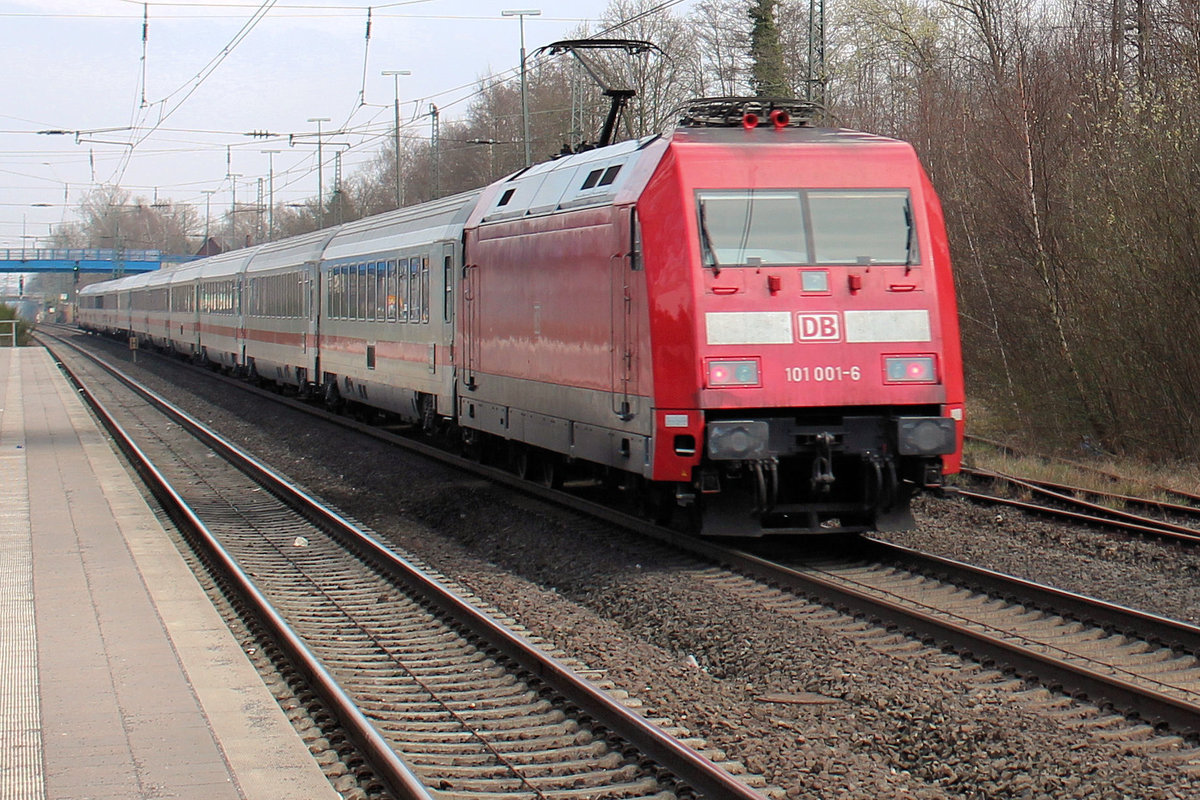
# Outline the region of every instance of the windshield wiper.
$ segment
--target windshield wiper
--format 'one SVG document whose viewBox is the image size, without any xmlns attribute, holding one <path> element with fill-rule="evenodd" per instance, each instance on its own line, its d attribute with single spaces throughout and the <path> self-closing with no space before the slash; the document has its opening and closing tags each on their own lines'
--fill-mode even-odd
<svg viewBox="0 0 1200 800">
<path fill-rule="evenodd" d="M 915 227 L 914 225 L 913 216 L 910 204 L 906 203 L 904 209 L 907 228 L 905 275 L 908 275 L 911 270 L 912 266 Z"/>
<path fill-rule="evenodd" d="M 714 277 L 719 276 L 720 268 L 707 223 L 706 205 L 702 200 L 699 205 L 699 220 L 701 236 L 706 258 L 706 261 L 711 260 L 711 266 L 713 270 Z"/>
</svg>

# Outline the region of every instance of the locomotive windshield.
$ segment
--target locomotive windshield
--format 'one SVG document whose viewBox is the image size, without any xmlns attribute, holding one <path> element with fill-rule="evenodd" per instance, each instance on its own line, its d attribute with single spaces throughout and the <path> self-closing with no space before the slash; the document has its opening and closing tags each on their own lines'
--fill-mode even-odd
<svg viewBox="0 0 1200 800">
<path fill-rule="evenodd" d="M 909 191 L 902 189 L 874 190 L 770 190 L 697 192 L 698 215 L 703 263 L 708 268 L 771 265 L 840 265 L 915 264 L 919 261 Z"/>
</svg>

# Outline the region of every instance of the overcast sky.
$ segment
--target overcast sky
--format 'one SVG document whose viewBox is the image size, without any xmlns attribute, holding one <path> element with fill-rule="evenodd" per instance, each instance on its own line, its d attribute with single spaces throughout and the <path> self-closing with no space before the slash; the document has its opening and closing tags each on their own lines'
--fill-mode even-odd
<svg viewBox="0 0 1200 800">
<path fill-rule="evenodd" d="M 257 198 L 257 178 L 268 176 L 269 150 L 274 150 L 275 202 L 294 202 L 317 194 L 314 117 L 326 117 L 324 141 L 351 144 L 343 158 L 344 175 L 370 160 L 391 134 L 395 85 L 381 70 L 412 70 L 398 81 L 405 135 L 428 136 L 428 106 L 436 102 L 446 120 L 461 116 L 481 76 L 515 71 L 519 63 L 519 22 L 500 16 L 503 9 L 541 9 L 543 15 L 524 19 L 528 51 L 563 37 L 603 12 L 608 0 L 414 0 L 372 3 L 368 41 L 368 6 L 339 0 L 177 0 L 144 3 L 125 0 L 0 0 L 0 248 L 34 247 L 59 221 L 72 219 L 84 192 L 100 184 L 119 184 L 142 198 L 194 204 L 203 217 L 208 190 L 214 219 L 228 208 L 232 199 L 229 172 L 236 174 L 239 203 Z M 326 149 L 325 189 L 331 185 L 330 149 Z M 270 139 L 246 136 L 254 131 L 278 134 Z M 143 11 L 147 14 L 143 47 Z"/>
</svg>

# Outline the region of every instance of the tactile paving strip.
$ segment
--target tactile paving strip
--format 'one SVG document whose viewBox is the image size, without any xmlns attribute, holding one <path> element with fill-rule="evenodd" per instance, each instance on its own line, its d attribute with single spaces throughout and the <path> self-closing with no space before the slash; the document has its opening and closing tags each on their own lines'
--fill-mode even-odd
<svg viewBox="0 0 1200 800">
<path fill-rule="evenodd" d="M 34 602 L 30 516 L 20 372 L 21 349 L 0 349 L 0 800 L 45 798 L 42 750 Z"/>
</svg>

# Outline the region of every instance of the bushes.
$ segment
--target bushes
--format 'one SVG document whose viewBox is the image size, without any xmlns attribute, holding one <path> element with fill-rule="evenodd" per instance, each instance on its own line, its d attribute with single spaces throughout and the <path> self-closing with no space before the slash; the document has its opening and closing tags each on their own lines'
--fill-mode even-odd
<svg viewBox="0 0 1200 800">
<path fill-rule="evenodd" d="M 11 326 L 5 321 L 17 319 L 17 346 L 27 346 L 32 328 L 30 324 L 24 320 L 19 318 L 15 310 L 6 304 L 0 303 L 0 346 L 12 346 L 12 341 L 9 335 Z"/>
</svg>

